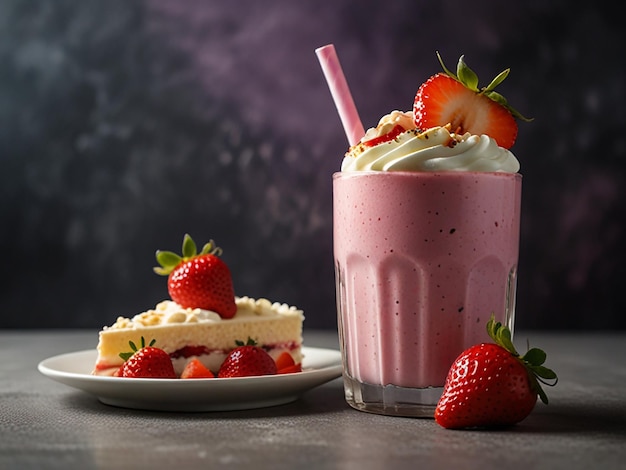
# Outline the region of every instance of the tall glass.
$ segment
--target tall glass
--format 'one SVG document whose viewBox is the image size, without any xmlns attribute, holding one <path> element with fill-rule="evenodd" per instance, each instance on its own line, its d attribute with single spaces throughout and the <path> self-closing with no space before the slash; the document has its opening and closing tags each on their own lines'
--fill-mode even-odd
<svg viewBox="0 0 626 470">
<path fill-rule="evenodd" d="M 333 181 L 334 250 L 339 330 L 343 360 L 346 401 L 353 407 L 364 411 L 397 416 L 432 417 L 450 366 L 456 357 L 469 346 L 487 340 L 486 323 L 492 314 L 513 331 L 514 322 L 520 222 L 521 175 L 512 173 L 442 172 L 438 173 L 366 171 L 334 173 Z"/>
</svg>

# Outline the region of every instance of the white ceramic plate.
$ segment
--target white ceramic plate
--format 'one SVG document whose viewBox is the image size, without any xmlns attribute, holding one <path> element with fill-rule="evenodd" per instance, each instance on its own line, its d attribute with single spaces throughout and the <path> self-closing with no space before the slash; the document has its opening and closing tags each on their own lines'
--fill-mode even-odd
<svg viewBox="0 0 626 470">
<path fill-rule="evenodd" d="M 94 395 L 104 404 L 120 407 L 147 410 L 198 412 L 240 410 L 280 405 L 294 401 L 304 392 L 336 378 L 342 375 L 341 356 L 338 350 L 303 347 L 303 371 L 299 373 L 222 379 L 139 379 L 95 376 L 90 374 L 98 354 L 94 349 L 55 356 L 42 361 L 38 366 L 39 371 L 54 380 Z"/>
</svg>

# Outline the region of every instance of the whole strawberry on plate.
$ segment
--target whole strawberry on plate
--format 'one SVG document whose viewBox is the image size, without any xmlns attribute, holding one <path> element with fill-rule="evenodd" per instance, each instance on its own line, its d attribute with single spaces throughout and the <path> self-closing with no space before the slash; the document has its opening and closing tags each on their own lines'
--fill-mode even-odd
<svg viewBox="0 0 626 470">
<path fill-rule="evenodd" d="M 187 233 L 183 238 L 182 251 L 182 256 L 170 251 L 156 251 L 156 259 L 160 266 L 153 268 L 157 274 L 168 276 L 168 291 L 171 299 L 184 308 L 197 308 L 214 311 L 224 318 L 232 318 L 237 311 L 231 274 L 229 268 L 219 256 L 223 253 L 220 248 L 215 246 L 212 240 L 204 245 L 203 249 L 198 254 L 196 244 Z"/>
<path fill-rule="evenodd" d="M 246 343 L 240 341 L 236 342 L 238 346 L 230 352 L 222 364 L 218 372 L 218 378 L 246 377 L 250 376 L 273 375 L 277 374 L 277 366 L 275 361 L 265 350 L 258 346 L 254 340 L 249 337 Z"/>
<path fill-rule="evenodd" d="M 505 70 L 499 74 L 485 87 L 479 89 L 477 74 L 464 62 L 464 55 L 459 58 L 456 75 L 446 68 L 440 55 L 436 53 L 444 72 L 431 77 L 420 86 L 416 95 L 413 108 L 416 127 L 422 130 L 450 124 L 452 131 L 458 134 L 470 133 L 476 135 L 486 134 L 496 140 L 499 146 L 507 149 L 511 148 L 516 139 L 518 128 L 516 119 L 531 121 L 508 104 L 507 100 L 494 89 L 509 75 L 510 69 Z"/>
<path fill-rule="evenodd" d="M 119 354 L 125 361 L 123 365 L 117 370 L 114 376 L 118 377 L 135 378 L 160 378 L 173 379 L 177 378 L 171 359 L 168 353 L 161 349 L 153 346 L 155 341 L 151 341 L 146 347 L 144 338 L 141 336 L 141 347 L 137 348 L 135 344 L 131 341 L 129 342 L 132 352 Z"/>
<path fill-rule="evenodd" d="M 495 343 L 484 343 L 473 346 L 466 350 L 455 360 L 448 373 L 443 392 L 435 411 L 435 421 L 443 427 L 456 429 L 513 425 L 527 417 L 533 409 L 539 396 L 544 403 L 548 404 L 548 399 L 540 384 L 555 385 L 558 379 L 554 371 L 543 366 L 546 358 L 545 352 L 536 348 L 529 349 L 523 357 L 518 354 L 512 342 L 510 329 L 495 321 L 493 315 L 487 325 L 487 331 Z M 545 380 L 553 381 L 546 384 Z"/>
</svg>

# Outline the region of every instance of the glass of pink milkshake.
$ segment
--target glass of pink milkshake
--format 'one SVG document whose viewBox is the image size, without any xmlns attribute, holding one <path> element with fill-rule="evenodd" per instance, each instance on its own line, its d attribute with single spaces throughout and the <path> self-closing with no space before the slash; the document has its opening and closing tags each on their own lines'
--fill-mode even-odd
<svg viewBox="0 0 626 470">
<path fill-rule="evenodd" d="M 486 326 L 491 316 L 514 331 L 522 179 L 517 158 L 509 151 L 517 136 L 516 119 L 527 120 L 493 90 L 508 76 L 508 68 L 495 77 L 488 86 L 478 89 L 478 76 L 466 65 L 462 55 L 455 74 L 447 69 L 438 54 L 444 72 L 432 76 L 419 87 L 411 112 L 394 111 L 383 117 L 375 128 L 363 129 L 332 45 L 316 50 L 351 146 L 343 160 L 340 172 L 333 174 L 334 255 L 340 343 L 343 359 L 346 402 L 358 410 L 397 416 L 433 417 L 451 366 L 457 356 L 472 345 L 490 341 Z"/>
<path fill-rule="evenodd" d="M 520 226 L 521 180 L 517 159 L 488 136 L 456 135 L 446 126 L 424 131 L 405 131 L 390 141 L 371 146 L 356 145 L 345 157 L 341 171 L 333 175 L 334 251 L 340 340 L 344 363 L 345 397 L 351 406 L 364 411 L 399 416 L 432 417 L 449 369 L 455 358 L 468 347 L 489 340 L 485 326 L 491 315 L 513 330 Z M 396 123 L 409 119 L 409 113 L 394 112 L 382 119 L 377 128 L 380 135 L 389 122 Z"/>
</svg>

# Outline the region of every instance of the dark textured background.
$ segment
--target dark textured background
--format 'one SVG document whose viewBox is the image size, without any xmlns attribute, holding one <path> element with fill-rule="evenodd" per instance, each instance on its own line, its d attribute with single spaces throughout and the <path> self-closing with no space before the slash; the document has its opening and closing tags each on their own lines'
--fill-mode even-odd
<svg viewBox="0 0 626 470">
<path fill-rule="evenodd" d="M 347 144 L 313 49 L 334 42 L 366 128 L 391 109 L 409 109 L 419 84 L 439 69 L 434 50 L 439 50 L 451 69 L 461 54 L 485 82 L 508 66 L 513 72 L 500 89 L 519 110 L 536 121 L 522 125 L 514 151 L 520 160 L 524 177 L 523 216 L 517 325 L 522 328 L 626 328 L 624 223 L 626 174 L 624 27 L 607 1 L 583 2 L 575 9 L 570 1 L 408 1 L 193 1 L 1 0 L 0 9 L 0 248 L 2 262 L 0 327 L 98 327 L 151 306 L 167 295 L 165 279 L 151 273 L 156 248 L 178 250 L 185 231 L 200 242 L 215 238 L 232 270 L 237 293 L 279 300 L 304 308 L 307 327 L 335 327 L 330 175 L 338 168 Z"/>
</svg>

